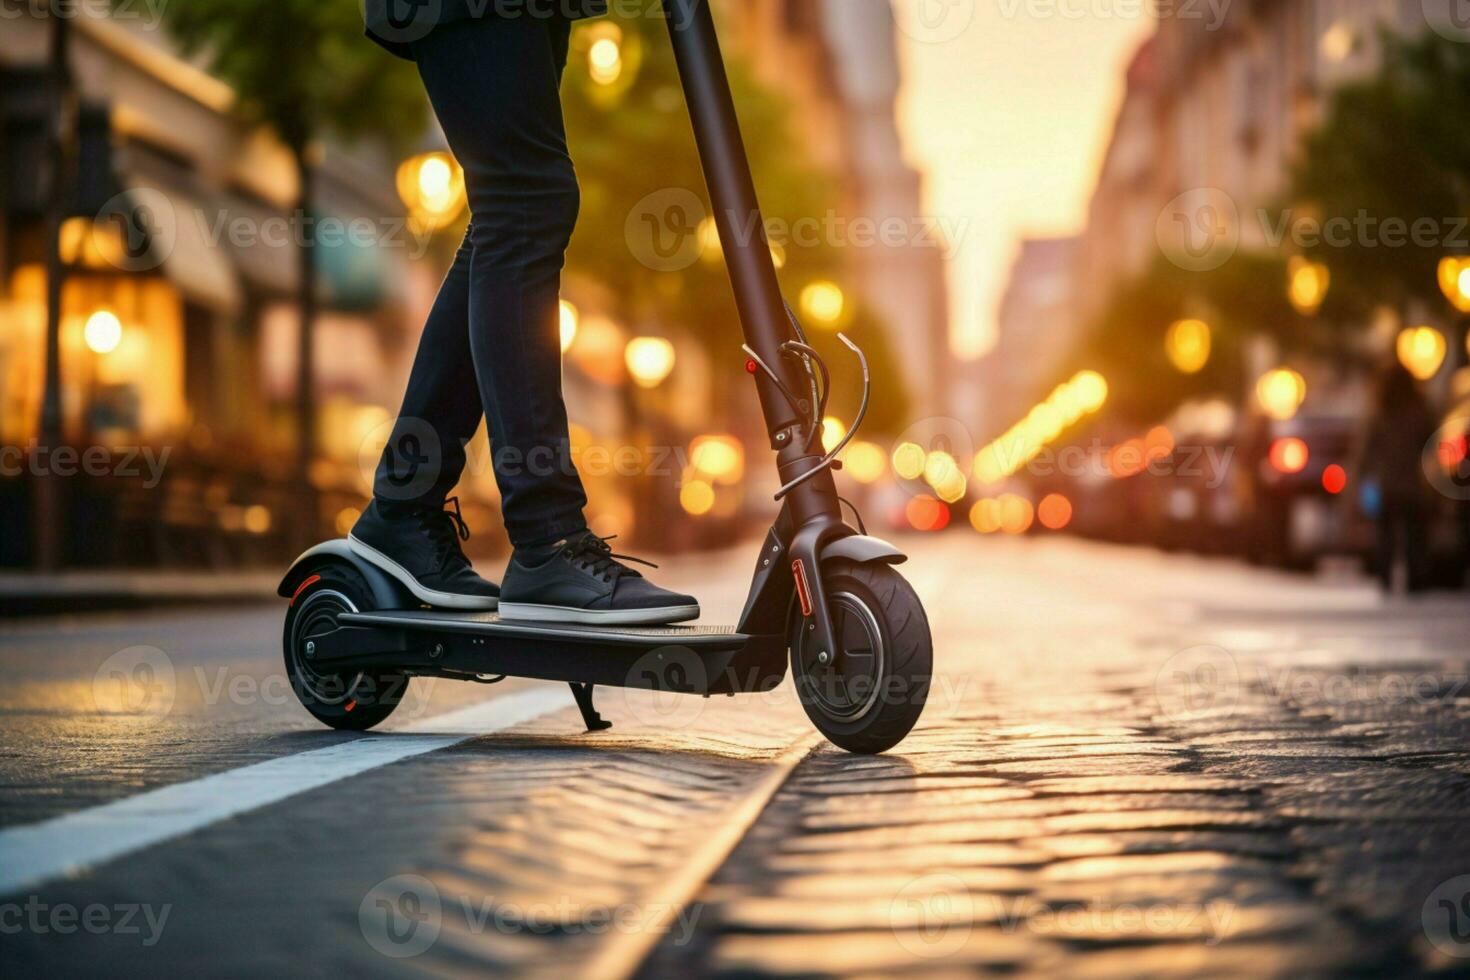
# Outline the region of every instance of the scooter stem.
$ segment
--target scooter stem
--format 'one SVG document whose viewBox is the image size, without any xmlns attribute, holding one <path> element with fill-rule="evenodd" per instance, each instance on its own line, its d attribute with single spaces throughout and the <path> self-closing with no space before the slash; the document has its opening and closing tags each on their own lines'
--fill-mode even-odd
<svg viewBox="0 0 1470 980">
<path fill-rule="evenodd" d="M 721 244 L 747 342 L 792 391 L 805 391 L 806 381 L 792 360 L 780 355 L 780 343 L 795 339 L 786 314 L 708 0 L 662 0 Z M 761 372 L 755 379 L 773 450 L 788 449 L 801 419 L 772 381 Z"/>
</svg>

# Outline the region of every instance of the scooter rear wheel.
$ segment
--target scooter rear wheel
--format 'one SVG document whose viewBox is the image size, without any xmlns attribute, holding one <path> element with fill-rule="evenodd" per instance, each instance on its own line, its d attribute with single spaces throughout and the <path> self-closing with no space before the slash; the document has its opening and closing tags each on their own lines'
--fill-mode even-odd
<svg viewBox="0 0 1470 980">
<path fill-rule="evenodd" d="M 906 580 L 890 565 L 834 561 L 823 567 L 823 581 L 839 650 L 825 659 L 805 621 L 797 614 L 791 645 L 791 662 L 797 691 L 806 714 L 826 738 L 843 749 L 862 754 L 880 753 L 899 743 L 917 722 L 926 700 L 932 673 L 932 641 L 927 617 L 918 596 Z"/>
<path fill-rule="evenodd" d="M 337 617 L 343 613 L 371 610 L 374 606 L 370 587 L 355 570 L 345 565 L 331 565 L 318 570 L 314 581 L 294 597 L 286 616 L 283 640 L 285 668 L 293 691 L 305 709 L 315 718 L 334 729 L 360 731 L 370 729 L 390 716 L 406 693 L 409 677 L 399 672 L 376 670 L 337 672 L 321 670 L 312 662 L 314 636 L 335 628 Z"/>
</svg>

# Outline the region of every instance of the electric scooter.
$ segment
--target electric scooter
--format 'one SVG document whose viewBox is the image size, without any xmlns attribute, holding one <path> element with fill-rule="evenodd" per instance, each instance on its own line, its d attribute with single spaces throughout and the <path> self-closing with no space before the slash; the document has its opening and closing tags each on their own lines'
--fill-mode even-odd
<svg viewBox="0 0 1470 980">
<path fill-rule="evenodd" d="M 289 600 L 283 639 L 287 674 L 306 711 L 334 729 L 367 730 L 390 716 L 414 676 L 428 676 L 492 683 L 511 675 L 569 683 L 588 730 L 609 728 L 594 706 L 593 688 L 602 685 L 707 696 L 768 692 L 783 682 L 789 659 L 800 701 L 815 726 L 833 743 L 855 753 L 877 753 L 894 746 L 912 729 L 926 701 L 932 669 L 932 641 L 927 618 L 916 592 L 893 567 L 907 559 L 896 547 L 845 523 L 834 479 L 841 451 L 857 431 L 868 408 L 871 383 L 867 360 L 850 338 L 838 336 L 861 364 L 864 389 L 857 416 L 840 445 L 824 453 L 820 436 L 831 376 L 780 292 L 708 0 L 662 0 L 743 331 L 746 369 L 753 377 L 782 485 L 777 492 L 780 511 L 761 547 L 747 601 L 736 626 L 601 627 L 503 620 L 496 614 L 426 608 L 401 582 L 355 555 L 344 539 L 323 543 L 300 555 L 280 583 L 279 594 Z"/>
</svg>

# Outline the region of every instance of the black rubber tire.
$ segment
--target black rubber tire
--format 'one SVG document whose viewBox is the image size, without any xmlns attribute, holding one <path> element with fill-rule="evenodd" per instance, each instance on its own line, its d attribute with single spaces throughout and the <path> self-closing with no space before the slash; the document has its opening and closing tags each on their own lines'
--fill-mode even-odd
<svg viewBox="0 0 1470 980">
<path fill-rule="evenodd" d="M 927 698 L 933 669 L 932 640 L 928 621 L 921 602 L 911 585 L 891 565 L 835 560 L 823 566 L 823 586 L 839 623 L 839 644 L 855 630 L 865 636 L 875 626 L 882 646 L 870 658 L 882 666 L 866 668 L 862 678 L 873 676 L 875 696 L 854 707 L 855 713 L 844 716 L 833 711 L 827 702 L 835 700 L 834 670 L 822 670 L 816 660 L 811 635 L 799 613 L 795 613 L 790 648 L 793 677 L 803 708 L 818 730 L 833 744 L 856 754 L 877 754 L 897 745 L 917 723 Z M 870 622 L 860 615 L 859 605 L 872 615 Z M 847 625 L 847 616 L 857 616 L 857 624 Z M 852 663 L 844 649 L 840 663 Z M 847 693 L 847 681 L 840 682 L 843 693 Z"/>
<path fill-rule="evenodd" d="M 375 607 L 371 590 L 359 573 L 348 565 L 337 563 L 314 569 L 315 580 L 294 597 L 287 612 L 283 634 L 283 654 L 288 681 L 302 706 L 316 719 L 336 730 L 368 731 L 390 716 L 406 694 L 409 676 L 393 671 L 367 671 L 346 675 L 321 675 L 311 671 L 304 648 L 306 638 L 334 622 L 336 614 L 346 610 L 366 611 Z"/>
</svg>

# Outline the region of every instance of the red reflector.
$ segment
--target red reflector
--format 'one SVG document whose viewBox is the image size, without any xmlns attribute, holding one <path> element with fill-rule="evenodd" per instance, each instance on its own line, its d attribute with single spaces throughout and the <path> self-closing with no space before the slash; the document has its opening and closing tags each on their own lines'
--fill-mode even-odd
<svg viewBox="0 0 1470 980">
<path fill-rule="evenodd" d="M 344 707 L 344 711 L 350 712 L 356 708 L 357 703 L 354 699 L 347 701 Z"/>
<path fill-rule="evenodd" d="M 747 359 L 745 363 L 745 369 L 747 373 L 754 374 L 758 371 L 758 363 L 753 359 Z"/>
<path fill-rule="evenodd" d="M 797 593 L 802 612 L 803 618 L 809 618 L 812 613 L 812 606 L 808 584 L 806 580 L 803 563 L 799 558 L 792 561 L 792 567 L 795 580 Z"/>
<path fill-rule="evenodd" d="M 303 591 L 316 582 L 320 581 L 321 575 L 312 575 L 302 581 L 293 594 L 288 605 L 294 605 L 295 601 Z"/>
</svg>

